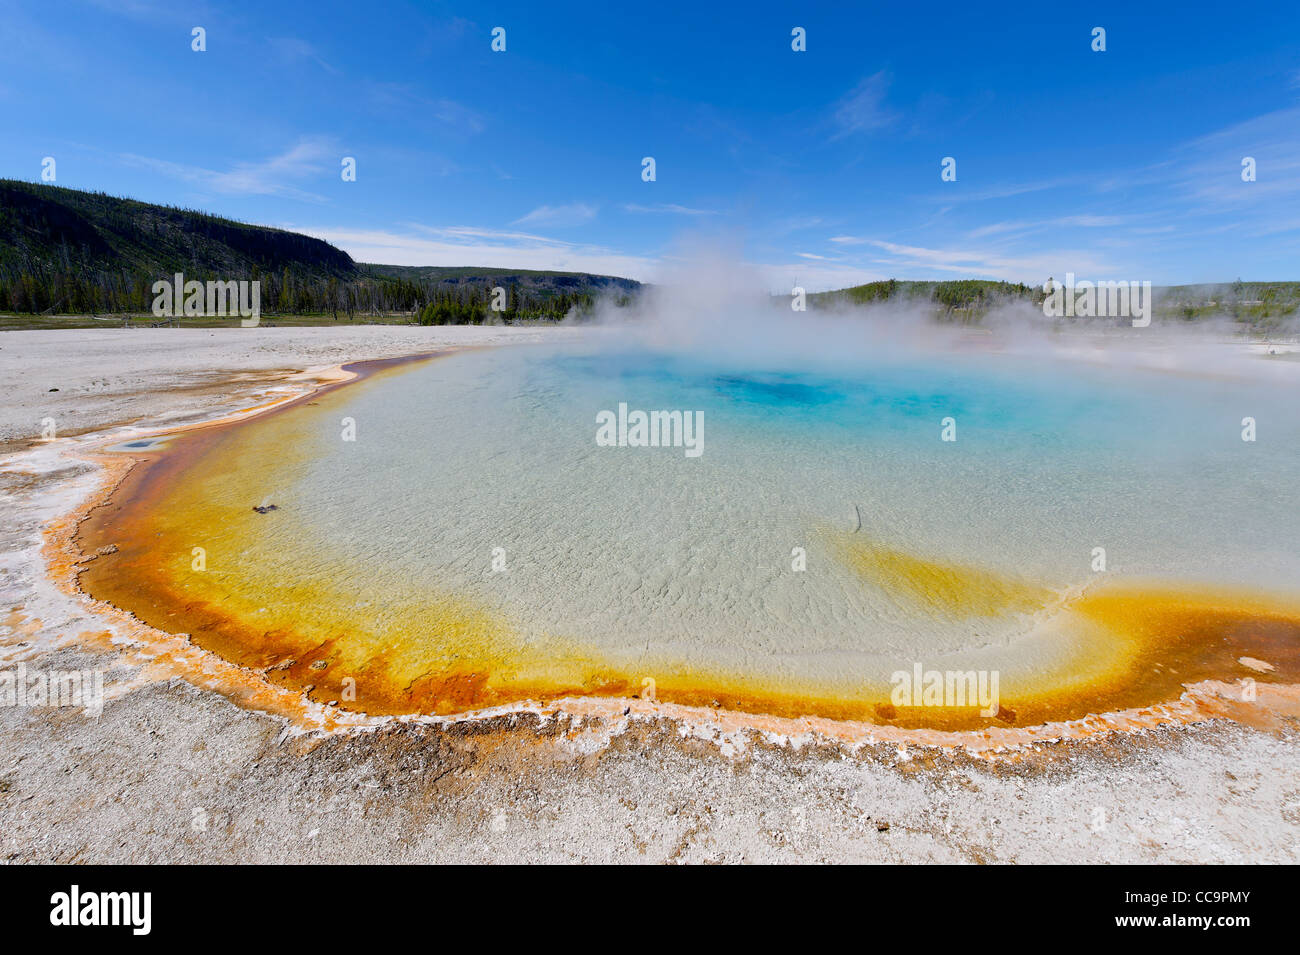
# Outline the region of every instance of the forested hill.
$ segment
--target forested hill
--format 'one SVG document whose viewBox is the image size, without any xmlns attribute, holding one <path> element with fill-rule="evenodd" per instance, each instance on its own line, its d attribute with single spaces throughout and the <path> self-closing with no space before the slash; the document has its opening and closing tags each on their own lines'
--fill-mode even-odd
<svg viewBox="0 0 1300 955">
<path fill-rule="evenodd" d="M 148 312 L 153 300 L 152 283 L 180 272 L 189 280 L 260 280 L 263 311 L 340 314 L 410 312 L 428 320 L 483 321 L 492 287 L 508 288 L 509 308 L 503 318 L 557 317 L 590 304 L 600 292 L 633 293 L 640 285 L 632 280 L 575 273 L 516 271 L 486 268 L 411 267 L 356 264 L 348 254 L 322 240 L 289 231 L 247 224 L 195 211 L 42 184 L 0 179 L 0 312 L 89 314 Z"/>
<path fill-rule="evenodd" d="M 1152 287 L 1154 321 L 1191 323 L 1227 318 L 1255 334 L 1293 334 L 1300 329 L 1300 283 L 1292 281 L 1270 282 L 1237 282 Z M 1045 295 L 1042 287 L 988 280 L 906 281 L 892 279 L 807 296 L 812 307 L 832 308 L 845 305 L 899 304 L 920 308 L 938 321 L 978 324 L 996 307 L 1022 301 L 1040 309 Z M 1128 319 L 1073 318 L 1067 322 L 1127 323 Z"/>
</svg>

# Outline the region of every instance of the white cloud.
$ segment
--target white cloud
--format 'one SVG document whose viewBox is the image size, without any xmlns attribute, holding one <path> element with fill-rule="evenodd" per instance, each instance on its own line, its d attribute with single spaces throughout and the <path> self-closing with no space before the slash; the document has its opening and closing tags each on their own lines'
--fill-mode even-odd
<svg viewBox="0 0 1300 955">
<path fill-rule="evenodd" d="M 653 281 L 662 268 L 659 260 L 625 254 L 597 246 L 577 244 L 527 233 L 491 230 L 472 227 L 412 227 L 418 234 L 336 227 L 306 227 L 287 225 L 283 227 L 321 238 L 349 253 L 356 261 L 397 265 L 473 266 L 586 272 Z"/>
<path fill-rule="evenodd" d="M 788 294 L 796 285 L 810 292 L 828 291 L 851 287 L 885 279 L 889 276 L 879 271 L 849 266 L 822 266 L 795 263 L 785 264 L 777 263 L 751 266 L 766 284 L 769 292 L 773 294 Z"/>
<path fill-rule="evenodd" d="M 624 210 L 633 213 L 643 213 L 647 214 L 666 213 L 694 216 L 716 215 L 719 211 L 715 210 L 693 208 L 671 203 L 663 203 L 651 206 L 630 203 L 623 206 Z"/>
<path fill-rule="evenodd" d="M 1179 163 L 1167 172 L 1169 180 L 1189 193 L 1194 200 L 1238 208 L 1252 205 L 1267 215 L 1277 214 L 1279 200 L 1292 204 L 1300 195 L 1300 108 L 1292 108 L 1261 115 L 1192 141 L 1179 148 Z M 1241 178 L 1243 157 L 1256 159 L 1257 180 L 1245 183 Z"/>
<path fill-rule="evenodd" d="M 450 129 L 476 134 L 486 128 L 486 122 L 478 112 L 459 102 L 445 98 L 429 98 L 409 84 L 399 83 L 367 82 L 364 91 L 372 106 L 395 115 L 401 115 L 409 122 L 411 117 L 433 117 Z"/>
<path fill-rule="evenodd" d="M 1050 228 L 1058 229 L 1071 227 L 1088 228 L 1110 228 L 1122 226 L 1132 218 L 1124 216 L 1084 215 L 1074 215 L 1040 220 L 1018 220 L 991 223 L 968 232 L 966 237 L 973 239 L 1009 233 L 1023 233 Z"/>
<path fill-rule="evenodd" d="M 653 283 L 673 274 L 672 262 L 661 258 L 631 255 L 597 246 L 574 243 L 534 234 L 463 226 L 437 227 L 409 224 L 407 232 L 284 224 L 280 227 L 322 238 L 349 253 L 358 262 L 400 265 L 472 266 L 585 272 L 625 277 Z M 837 265 L 827 259 L 827 265 L 814 262 L 743 265 L 769 291 L 787 293 L 796 283 L 811 292 L 852 286 L 889 277 L 880 272 L 852 265 Z"/>
<path fill-rule="evenodd" d="M 858 85 L 839 101 L 835 111 L 834 117 L 841 130 L 837 137 L 882 128 L 893 123 L 897 117 L 883 105 L 890 78 L 882 71 L 860 81 Z"/>
<path fill-rule="evenodd" d="M 267 42 L 279 52 L 282 57 L 291 64 L 304 60 L 309 60 L 314 62 L 329 73 L 338 74 L 338 70 L 323 58 L 316 48 L 310 43 L 297 37 L 270 37 Z"/>
<path fill-rule="evenodd" d="M 163 22 L 193 22 L 211 24 L 214 20 L 212 9 L 207 3 L 188 3 L 183 8 L 172 0 L 90 0 L 91 4 L 110 13 L 147 21 L 152 24 Z"/>
<path fill-rule="evenodd" d="M 292 184 L 297 181 L 319 178 L 327 172 L 327 159 L 336 162 L 341 154 L 338 149 L 325 139 L 302 139 L 285 152 L 261 161 L 236 163 L 230 170 L 221 171 L 134 154 L 122 154 L 119 158 L 127 164 L 152 170 L 167 177 L 194 184 L 220 194 L 237 196 L 274 195 L 325 202 L 324 196 L 303 190 Z"/>
<path fill-rule="evenodd" d="M 989 277 L 1006 281 L 1039 284 L 1050 275 L 1060 275 L 1070 271 L 1093 280 L 1132 277 L 1118 274 L 1114 265 L 1096 257 L 1091 250 L 1044 250 L 1025 255 L 1005 254 L 990 250 L 939 249 L 905 245 L 878 240 L 868 240 L 869 244 L 883 251 L 886 257 L 877 261 L 896 269 L 930 270 L 957 274 L 966 277 Z M 913 277 L 896 273 L 896 277 Z"/>
<path fill-rule="evenodd" d="M 596 206 L 585 203 L 576 202 L 563 205 L 541 205 L 513 222 L 517 225 L 531 223 L 558 226 L 578 225 L 593 220 L 599 210 Z"/>
<path fill-rule="evenodd" d="M 1076 178 L 1058 178 L 1054 179 L 1012 183 L 994 184 L 982 189 L 946 189 L 941 193 L 934 194 L 932 198 L 944 202 L 954 202 L 983 201 L 1010 198 L 1035 192 L 1070 187 L 1076 190 L 1076 194 L 1084 185 L 1083 180 Z"/>
</svg>

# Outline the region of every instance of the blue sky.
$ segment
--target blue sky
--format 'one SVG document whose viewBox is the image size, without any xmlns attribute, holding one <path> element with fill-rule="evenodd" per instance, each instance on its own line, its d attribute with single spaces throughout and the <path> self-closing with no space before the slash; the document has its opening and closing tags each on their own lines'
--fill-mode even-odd
<svg viewBox="0 0 1300 955">
<path fill-rule="evenodd" d="M 196 208 L 322 236 L 362 261 L 589 270 L 656 280 L 708 247 L 753 267 L 771 289 L 839 287 L 880 278 L 997 278 L 1041 284 L 1049 275 L 1175 283 L 1300 278 L 1300 4 L 1044 4 L 800 4 L 331 2 L 190 3 L 183 0 L 0 0 L 0 176 L 38 180 L 44 156 L 55 157 L 58 184 Z M 342 157 L 356 157 L 357 181 L 340 178 Z M 194 26 L 206 29 L 207 52 L 190 50 Z M 942 158 L 956 158 L 956 182 L 940 179 Z M 807 31 L 807 51 L 791 51 L 791 29 Z M 1257 181 L 1242 182 L 1241 161 L 1256 158 Z M 645 155 L 656 158 L 656 182 L 640 178 Z M 1106 53 L 1089 48 L 1097 25 L 1106 29 Z M 506 52 L 489 49 L 496 26 L 506 29 Z"/>
</svg>

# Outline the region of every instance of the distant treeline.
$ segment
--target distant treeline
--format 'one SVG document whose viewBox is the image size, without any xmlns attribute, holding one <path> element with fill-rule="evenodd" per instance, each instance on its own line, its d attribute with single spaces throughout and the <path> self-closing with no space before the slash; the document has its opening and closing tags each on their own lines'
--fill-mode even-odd
<svg viewBox="0 0 1300 955">
<path fill-rule="evenodd" d="M 1236 322 L 1252 334 L 1296 333 L 1300 311 L 1300 282 L 1244 282 L 1239 279 L 1234 283 L 1153 287 L 1155 320 L 1168 323 L 1187 323 L 1224 318 Z M 839 304 L 867 305 L 892 301 L 927 306 L 937 321 L 977 325 L 996 307 L 1020 301 L 1039 307 L 1047 293 L 1039 286 L 984 280 L 961 280 L 942 282 L 903 281 L 891 279 L 809 296 L 809 303 L 817 307 L 833 307 Z M 1119 321 L 1128 319 L 1078 318 L 1065 320 L 1073 323 Z"/>
<path fill-rule="evenodd" d="M 45 266 L 28 269 L 6 265 L 0 266 L 0 312 L 80 314 L 149 313 L 156 297 L 151 288 L 158 279 L 171 280 L 173 274 L 159 270 L 61 268 Z M 277 275 L 253 266 L 245 272 L 217 272 L 192 268 L 183 270 L 184 280 L 248 280 L 261 282 L 261 306 L 264 312 L 340 312 L 344 313 L 411 310 L 421 299 L 419 290 L 397 280 L 343 280 L 333 277 L 325 279 L 296 275 L 288 267 Z"/>
<path fill-rule="evenodd" d="M 1226 317 L 1242 325 L 1253 334 L 1294 334 L 1300 331 L 1300 282 L 1244 282 L 1240 279 L 1230 284 L 1187 286 L 1171 286 L 1156 289 L 1156 318 L 1171 321 L 1193 322 Z"/>
<path fill-rule="evenodd" d="M 555 320 L 590 315 L 597 299 L 593 292 L 537 290 L 503 278 L 507 307 L 493 312 L 491 288 L 475 284 L 447 287 L 435 282 L 417 282 L 377 275 L 351 280 L 308 278 L 294 275 L 288 268 L 278 274 L 264 274 L 255 265 L 246 275 L 185 270 L 185 281 L 244 279 L 261 282 L 261 308 L 265 314 L 318 314 L 349 319 L 356 315 L 376 315 L 406 312 L 422 324 L 477 324 L 486 321 Z M 91 274 L 56 271 L 28 272 L 0 266 L 0 312 L 82 314 L 149 313 L 156 296 L 150 289 L 158 278 L 172 278 L 170 273 L 95 272 Z M 627 304 L 627 294 L 614 298 L 615 304 Z"/>
<path fill-rule="evenodd" d="M 624 301 L 640 287 L 632 280 L 576 273 L 464 268 L 423 268 L 360 264 L 324 241 L 296 233 L 240 223 L 199 212 L 47 185 L 0 179 L 0 312 L 82 314 L 150 313 L 155 299 L 153 284 L 181 272 L 186 281 L 259 281 L 262 312 L 329 315 L 335 318 L 408 312 L 414 320 L 432 324 L 555 319 L 589 312 L 601 293 Z M 493 288 L 506 290 L 505 309 L 491 310 Z"/>
<path fill-rule="evenodd" d="M 840 304 L 866 305 L 889 301 L 931 304 L 940 320 L 965 322 L 976 321 L 995 305 L 1017 300 L 1042 302 L 1043 293 L 1025 284 L 983 280 L 925 281 L 907 281 L 890 279 L 844 289 L 810 295 L 809 300 L 813 305 L 824 307 Z"/>
<path fill-rule="evenodd" d="M 417 313 L 416 320 L 423 325 L 481 324 L 498 320 L 507 323 L 519 321 L 558 321 L 568 318 L 582 320 L 592 316 L 596 299 L 589 293 L 575 293 L 563 292 L 549 296 L 534 296 L 519 292 L 517 286 L 511 285 L 507 290 L 506 307 L 500 311 L 491 310 L 492 295 L 482 296 L 477 289 L 472 288 L 468 291 L 435 292 Z"/>
</svg>

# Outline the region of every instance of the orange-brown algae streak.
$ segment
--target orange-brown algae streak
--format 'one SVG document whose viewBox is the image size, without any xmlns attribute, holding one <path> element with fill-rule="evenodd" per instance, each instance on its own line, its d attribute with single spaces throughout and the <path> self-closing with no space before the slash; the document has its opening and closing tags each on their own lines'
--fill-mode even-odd
<svg viewBox="0 0 1300 955">
<path fill-rule="evenodd" d="M 1295 598 L 1223 588 L 1182 589 L 1155 582 L 1142 584 L 1130 582 L 1099 589 L 1074 601 L 1071 610 L 1116 632 L 1129 635 L 1137 651 L 1133 665 L 1143 682 L 1187 684 L 1212 679 L 1231 681 L 1247 678 L 1269 683 L 1294 683 L 1300 680 L 1300 602 Z M 1242 657 L 1269 664 L 1274 669 L 1263 672 L 1242 662 Z"/>
<path fill-rule="evenodd" d="M 1248 679 L 1261 683 L 1293 684 L 1300 680 L 1300 605 L 1292 598 L 1241 591 L 1183 589 L 1152 581 L 1145 584 L 1123 583 L 1099 588 L 1069 604 L 1069 613 L 1097 624 L 1116 646 L 1124 647 L 1123 665 L 1101 679 L 1066 686 L 1048 680 L 1027 700 L 1018 701 L 1004 690 L 1003 697 L 1018 713 L 1017 725 L 1081 719 L 1093 715 L 1141 708 L 1178 699 L 1186 687 L 1216 681 L 1239 686 Z M 1239 661 L 1246 656 L 1268 661 L 1276 669 L 1262 675 Z M 1106 646 L 1096 648 L 1097 655 L 1106 653 Z"/>
<path fill-rule="evenodd" d="M 972 719 L 972 711 L 879 705 L 876 720 L 902 726 L 949 728 L 993 723 L 1033 725 L 1146 706 L 1179 698 L 1186 685 L 1206 680 L 1235 681 L 1256 672 L 1238 660 L 1256 656 L 1275 667 L 1267 682 L 1286 683 L 1300 681 L 1300 603 L 1288 598 L 1240 591 L 1185 590 L 1157 582 L 1105 586 L 1066 603 L 1049 589 L 988 570 L 923 557 L 874 541 L 865 534 L 821 529 L 837 557 L 862 578 L 899 601 L 948 619 L 1006 616 L 1050 610 L 1063 618 L 1062 635 L 1070 640 L 1072 651 L 1050 668 L 1032 675 L 1002 673 L 1000 715 L 993 721 Z"/>
<path fill-rule="evenodd" d="M 828 539 L 836 556 L 853 571 L 894 598 L 908 602 L 932 613 L 961 619 L 1033 612 L 1043 608 L 1052 596 L 1052 592 L 1046 588 L 978 568 L 928 558 L 891 547 L 864 534 L 823 530 L 822 535 Z"/>
</svg>

